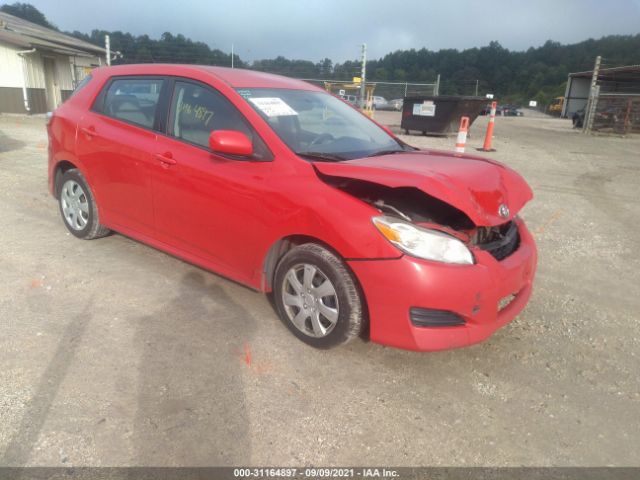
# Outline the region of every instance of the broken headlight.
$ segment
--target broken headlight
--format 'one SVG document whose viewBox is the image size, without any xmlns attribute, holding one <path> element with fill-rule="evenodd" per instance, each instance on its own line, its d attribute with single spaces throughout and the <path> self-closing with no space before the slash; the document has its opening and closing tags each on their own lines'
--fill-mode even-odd
<svg viewBox="0 0 640 480">
<path fill-rule="evenodd" d="M 463 242 L 452 236 L 440 231 L 423 228 L 397 218 L 386 216 L 373 217 L 373 222 L 376 227 L 384 236 L 390 242 L 404 252 L 414 257 L 453 264 L 474 264 L 474 259 L 472 253 Z"/>
</svg>

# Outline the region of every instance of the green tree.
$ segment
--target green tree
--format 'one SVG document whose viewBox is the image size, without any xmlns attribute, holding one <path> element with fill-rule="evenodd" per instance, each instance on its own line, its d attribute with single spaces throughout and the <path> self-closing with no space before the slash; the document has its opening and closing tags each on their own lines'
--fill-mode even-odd
<svg viewBox="0 0 640 480">
<path fill-rule="evenodd" d="M 325 78 L 330 78 L 333 74 L 333 64 L 332 60 L 328 58 L 324 58 L 317 66 L 318 66 L 319 75 Z"/>
<path fill-rule="evenodd" d="M 563 95 L 568 73 L 591 70 L 596 56 L 601 55 L 608 65 L 621 65 L 640 64 L 640 34 L 634 35 L 613 35 L 568 45 L 549 40 L 539 47 L 521 51 L 510 51 L 494 40 L 485 46 L 463 50 L 447 49 L 432 51 L 422 48 L 390 52 L 381 58 L 367 61 L 368 79 L 373 81 L 420 82 L 430 83 L 435 81 L 437 74 L 441 75 L 441 94 L 474 94 L 477 80 L 480 94 L 493 93 L 501 100 L 520 103 L 533 99 L 544 105 L 557 96 Z M 94 30 L 89 34 L 76 31 L 68 34 L 97 45 L 104 45 L 105 34 L 110 35 L 112 51 L 121 51 L 123 56 L 113 63 L 137 63 L 160 62 L 231 66 L 231 55 L 201 42 L 194 41 L 179 33 L 165 32 L 157 40 L 145 35 L 135 36 L 127 32 Z M 341 80 L 350 80 L 361 75 L 361 61 L 351 60 L 334 64 L 331 59 L 325 58 L 316 63 L 302 59 L 289 59 L 282 56 L 254 61 L 250 66 L 235 55 L 234 65 L 300 78 L 317 78 Z M 50 28 L 55 28 L 39 10 L 26 2 L 0 6 L 0 10 Z"/>
<path fill-rule="evenodd" d="M 27 3 L 16 2 L 12 4 L 7 4 L 0 6 L 0 11 L 23 19 L 28 21 L 51 29 L 58 30 L 58 28 L 47 20 L 44 14 L 32 5 Z"/>
</svg>

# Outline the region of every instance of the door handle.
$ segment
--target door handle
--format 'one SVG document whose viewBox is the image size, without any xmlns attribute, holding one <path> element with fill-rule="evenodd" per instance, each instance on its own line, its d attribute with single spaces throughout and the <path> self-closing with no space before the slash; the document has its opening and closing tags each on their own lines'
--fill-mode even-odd
<svg viewBox="0 0 640 480">
<path fill-rule="evenodd" d="M 90 137 L 93 137 L 97 135 L 97 134 L 94 127 L 81 127 L 81 132 Z"/>
<path fill-rule="evenodd" d="M 167 152 L 163 154 L 154 154 L 154 158 L 159 161 L 159 162 L 165 166 L 175 165 L 177 163 L 170 152 Z"/>
</svg>

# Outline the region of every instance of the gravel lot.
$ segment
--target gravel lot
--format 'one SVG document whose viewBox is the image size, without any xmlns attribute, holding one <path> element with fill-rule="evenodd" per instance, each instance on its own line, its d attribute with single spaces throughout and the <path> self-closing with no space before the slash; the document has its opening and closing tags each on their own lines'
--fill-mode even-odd
<svg viewBox="0 0 640 480">
<path fill-rule="evenodd" d="M 640 196 L 640 138 L 587 137 L 571 129 L 570 121 L 543 117 L 527 111 L 525 118 L 497 118 L 493 157 L 517 169 L 530 183 L 537 197 L 522 211 L 540 246 L 540 266 L 532 302 L 517 319 L 483 344 L 454 351 L 427 354 L 399 351 L 359 340 L 333 351 L 315 351 L 295 339 L 280 322 L 265 296 L 117 234 L 97 241 L 79 241 L 67 233 L 46 187 L 46 136 L 43 118 L 0 117 L 0 465 L 95 466 L 157 465 L 422 465 L 549 466 L 639 465 L 640 425 L 640 261 Z M 415 146 L 453 148 L 454 138 L 402 137 Z M 487 118 L 481 118 L 472 126 L 468 152 L 481 145 Z M 376 119 L 397 126 L 399 114 L 379 111 Z"/>
</svg>

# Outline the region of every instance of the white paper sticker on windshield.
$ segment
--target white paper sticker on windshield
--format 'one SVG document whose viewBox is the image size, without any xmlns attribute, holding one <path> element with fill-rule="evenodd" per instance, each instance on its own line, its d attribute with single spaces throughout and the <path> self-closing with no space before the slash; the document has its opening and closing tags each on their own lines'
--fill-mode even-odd
<svg viewBox="0 0 640 480">
<path fill-rule="evenodd" d="M 298 115 L 296 111 L 294 110 L 280 98 L 276 97 L 269 98 L 249 98 L 250 101 L 265 114 L 270 117 Z"/>
</svg>

